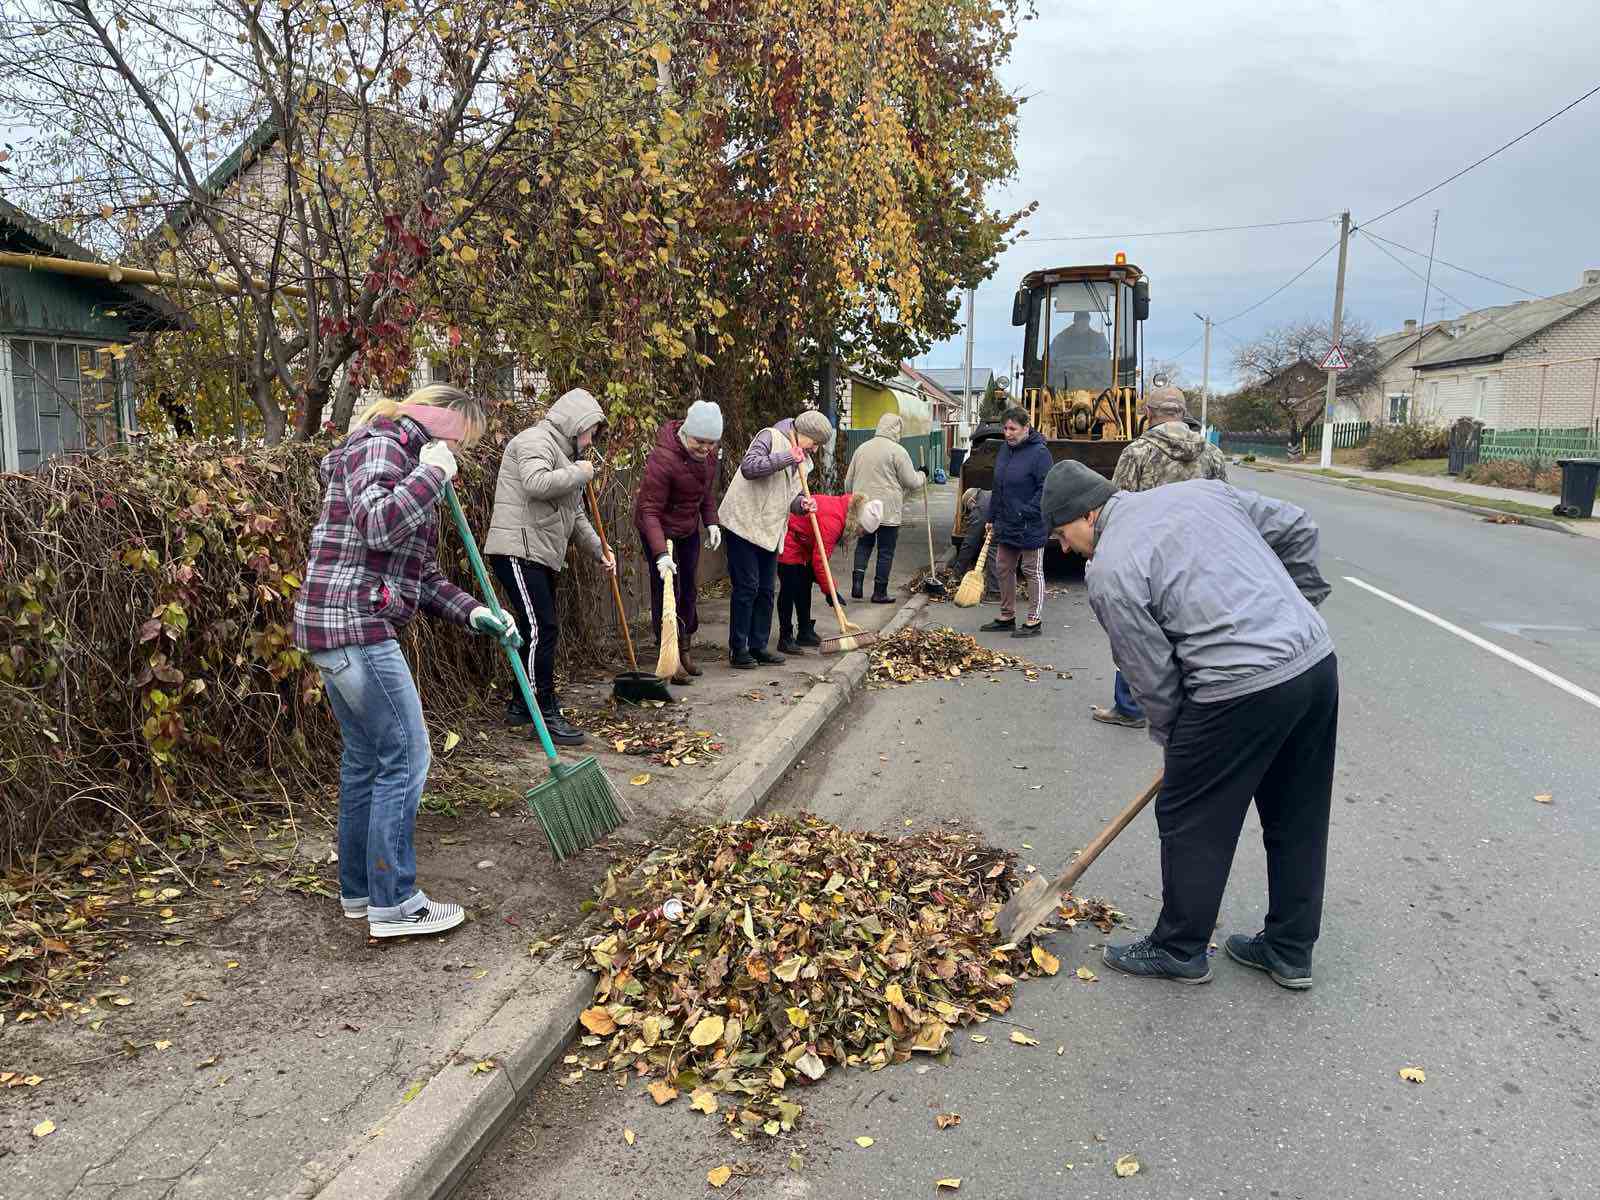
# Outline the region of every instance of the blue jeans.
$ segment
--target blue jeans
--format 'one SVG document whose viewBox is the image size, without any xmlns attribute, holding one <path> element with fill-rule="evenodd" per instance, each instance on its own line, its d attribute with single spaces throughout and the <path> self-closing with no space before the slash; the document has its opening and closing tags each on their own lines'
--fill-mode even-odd
<svg viewBox="0 0 1600 1200">
<path fill-rule="evenodd" d="M 1120 671 L 1115 673 L 1113 709 L 1119 714 L 1135 718 L 1144 718 L 1144 713 L 1133 695 Z"/>
<path fill-rule="evenodd" d="M 776 585 L 777 552 L 764 549 L 726 529 L 724 539 L 732 585 L 730 609 L 729 658 L 765 649 L 770 635 Z"/>
<path fill-rule="evenodd" d="M 343 735 L 338 826 L 340 891 L 346 901 L 368 898 L 368 921 L 394 920 L 423 908 L 427 898 L 415 885 L 414 824 L 431 760 L 431 747 L 417 690 L 396 640 L 387 640 L 373 645 L 344 647 L 312 654 Z"/>
</svg>

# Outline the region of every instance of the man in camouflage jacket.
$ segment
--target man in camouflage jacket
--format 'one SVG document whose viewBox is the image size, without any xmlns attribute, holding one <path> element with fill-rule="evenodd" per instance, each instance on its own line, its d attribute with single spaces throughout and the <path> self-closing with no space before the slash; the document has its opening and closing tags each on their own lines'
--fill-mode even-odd
<svg viewBox="0 0 1600 1200">
<path fill-rule="evenodd" d="M 1226 463 L 1219 448 L 1210 444 L 1201 433 L 1186 424 L 1186 404 L 1181 390 L 1169 385 L 1148 392 L 1144 401 L 1149 423 L 1145 433 L 1128 445 L 1119 458 L 1111 482 L 1118 491 L 1142 492 L 1170 483 L 1199 479 L 1226 481 Z M 1094 721 L 1132 728 L 1145 728 L 1146 719 L 1119 670 L 1115 675 L 1113 704 L 1109 707 L 1094 706 L 1091 711 Z"/>
</svg>

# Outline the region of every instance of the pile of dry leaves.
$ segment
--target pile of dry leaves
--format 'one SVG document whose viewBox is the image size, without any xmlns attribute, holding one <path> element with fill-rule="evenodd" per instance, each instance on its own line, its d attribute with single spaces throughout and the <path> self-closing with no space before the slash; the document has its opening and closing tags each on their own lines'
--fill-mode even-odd
<svg viewBox="0 0 1600 1200">
<path fill-rule="evenodd" d="M 1006 1013 L 1017 978 L 1056 971 L 1060 963 L 1041 947 L 996 945 L 995 916 L 1016 883 L 1012 856 L 965 834 L 933 832 L 900 838 L 844 830 L 807 813 L 702 829 L 682 848 L 658 851 L 634 869 L 643 886 L 630 909 L 612 908 L 607 931 L 588 942 L 587 959 L 601 975 L 594 1006 L 583 1013 L 584 1044 L 601 1058 L 584 1065 L 651 1078 L 650 1095 L 661 1105 L 686 1092 L 697 1111 L 719 1113 L 735 1136 L 789 1131 L 802 1111 L 798 1090 L 842 1065 L 876 1068 L 947 1049 L 954 1029 Z"/>
<path fill-rule="evenodd" d="M 630 708 L 613 701 L 602 707 L 572 707 L 567 710 L 569 717 L 617 753 L 645 757 L 660 765 L 670 767 L 691 766 L 709 762 L 720 757 L 725 745 L 714 731 L 692 729 L 678 724 L 671 718 L 646 716 L 643 711 Z"/>
<path fill-rule="evenodd" d="M 926 628 L 907 627 L 888 638 L 878 641 L 871 649 L 870 684 L 889 686 L 933 679 L 952 679 L 974 672 L 1023 671 L 1030 680 L 1038 679 L 1038 668 L 1026 660 L 987 648 L 968 635 L 958 633 L 948 627 Z"/>
</svg>

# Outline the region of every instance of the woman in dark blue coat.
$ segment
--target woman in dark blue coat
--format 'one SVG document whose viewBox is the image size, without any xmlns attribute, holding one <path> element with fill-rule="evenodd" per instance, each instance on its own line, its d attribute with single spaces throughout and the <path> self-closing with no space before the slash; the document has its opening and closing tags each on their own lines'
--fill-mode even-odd
<svg viewBox="0 0 1600 1200">
<path fill-rule="evenodd" d="M 1015 638 L 1040 636 L 1044 593 L 1043 556 L 1048 530 L 1040 506 L 1044 479 L 1054 462 L 1043 437 L 1030 427 L 1027 411 L 1012 407 L 1003 416 L 1004 445 L 997 455 L 988 522 L 993 531 L 993 550 L 1001 601 L 1000 617 L 980 627 L 984 632 L 1010 631 Z M 1027 620 L 1019 627 L 1014 619 L 1019 568 L 1030 583 L 1033 598 Z"/>
</svg>

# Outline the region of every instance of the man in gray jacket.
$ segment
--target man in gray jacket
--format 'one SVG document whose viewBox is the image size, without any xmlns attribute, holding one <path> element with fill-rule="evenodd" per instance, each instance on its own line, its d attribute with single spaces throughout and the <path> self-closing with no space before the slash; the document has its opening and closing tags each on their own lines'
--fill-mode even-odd
<svg viewBox="0 0 1600 1200">
<path fill-rule="evenodd" d="M 1226 939 L 1227 954 L 1289 988 L 1310 988 L 1312 950 L 1320 929 L 1337 726 L 1339 681 L 1331 633 L 1315 609 L 1331 591 L 1318 569 L 1319 530 L 1303 509 L 1211 480 L 1174 483 L 1141 493 L 1115 492 L 1109 482 L 1079 462 L 1061 462 L 1046 477 L 1040 506 L 1057 542 L 1090 560 L 1086 576 L 1091 607 L 1110 638 L 1114 659 L 1148 717 L 1150 737 L 1165 748 L 1164 780 L 1155 807 L 1161 845 L 1163 896 L 1161 915 L 1149 937 L 1104 950 L 1106 964 L 1132 974 L 1202 983 L 1212 978 L 1207 951 L 1242 825 L 1254 797 L 1268 859 L 1269 907 L 1262 933 Z"/>
</svg>

